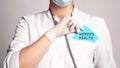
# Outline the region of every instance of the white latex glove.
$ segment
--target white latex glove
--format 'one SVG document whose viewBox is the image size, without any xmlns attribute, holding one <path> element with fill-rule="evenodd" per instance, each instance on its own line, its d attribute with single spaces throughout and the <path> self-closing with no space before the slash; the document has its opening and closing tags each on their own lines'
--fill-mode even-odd
<svg viewBox="0 0 120 68">
<path fill-rule="evenodd" d="M 56 37 L 63 36 L 67 34 L 77 32 L 78 33 L 81 28 L 80 23 L 75 20 L 74 18 L 70 17 L 64 17 L 64 19 L 56 25 L 54 26 L 56 27 L 54 27 L 45 34 L 46 37 L 52 42 Z"/>
</svg>

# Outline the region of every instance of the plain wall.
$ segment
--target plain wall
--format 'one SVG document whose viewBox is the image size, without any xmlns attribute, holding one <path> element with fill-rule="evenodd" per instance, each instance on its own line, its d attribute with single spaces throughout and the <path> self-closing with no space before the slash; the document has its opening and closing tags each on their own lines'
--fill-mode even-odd
<svg viewBox="0 0 120 68">
<path fill-rule="evenodd" d="M 0 68 L 2 68 L 3 64 L 3 61 L 5 57 L 7 49 L 9 45 L 12 40 L 12 38 L 14 34 L 16 26 L 21 17 L 22 16 L 31 14 L 43 11 L 44 10 L 48 9 L 49 4 L 49 0 L 0 0 Z M 114 57 L 117 64 L 118 68 L 120 68 L 120 52 L 119 54 L 120 50 L 120 29 L 119 31 L 120 27 L 120 0 L 75 0 L 75 3 L 78 8 L 83 11 L 90 14 L 98 16 L 105 18 L 107 24 L 109 28 L 111 34 L 113 45 L 113 47 Z"/>
</svg>

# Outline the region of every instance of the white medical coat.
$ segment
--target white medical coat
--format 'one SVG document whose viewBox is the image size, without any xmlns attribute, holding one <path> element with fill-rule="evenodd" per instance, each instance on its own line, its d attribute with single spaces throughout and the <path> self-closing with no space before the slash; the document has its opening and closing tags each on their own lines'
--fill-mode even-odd
<svg viewBox="0 0 120 68">
<path fill-rule="evenodd" d="M 95 17 L 97 16 L 92 16 L 81 11 L 79 11 L 75 6 L 72 14 L 74 18 L 78 18 L 81 23 L 89 27 L 99 38 L 95 43 L 89 42 L 90 41 L 76 40 L 72 39 L 72 38 L 74 34 L 69 34 L 68 36 L 69 42 L 74 58 L 77 65 L 77 68 L 117 68 L 117 67 L 114 61 L 113 56 L 112 49 L 111 40 L 110 36 L 109 31 L 105 23 L 103 18 Z M 54 26 L 53 20 L 49 10 L 48 10 L 46 11 L 45 11 L 31 15 L 24 16 L 20 21 L 17 26 L 13 40 L 10 45 L 10 48 L 7 50 L 9 51 L 4 61 L 4 68 L 19 68 L 19 54 L 22 48 L 28 46 L 34 42 Z M 74 68 L 70 55 L 68 51 L 68 50 L 64 35 L 60 37 L 56 38 L 50 46 L 49 50 L 47 52 L 39 63 L 37 67 L 38 68 Z"/>
</svg>

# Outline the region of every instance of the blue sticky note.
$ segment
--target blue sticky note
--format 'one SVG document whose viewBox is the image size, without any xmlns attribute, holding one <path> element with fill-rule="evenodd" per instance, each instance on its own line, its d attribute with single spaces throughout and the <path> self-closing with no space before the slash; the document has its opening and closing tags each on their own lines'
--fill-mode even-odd
<svg viewBox="0 0 120 68">
<path fill-rule="evenodd" d="M 80 30 L 80 32 L 79 33 L 75 33 L 75 35 L 73 37 L 74 40 L 79 40 L 88 41 L 94 43 L 100 38 L 90 29 L 85 25 L 83 26 L 84 30 Z"/>
</svg>

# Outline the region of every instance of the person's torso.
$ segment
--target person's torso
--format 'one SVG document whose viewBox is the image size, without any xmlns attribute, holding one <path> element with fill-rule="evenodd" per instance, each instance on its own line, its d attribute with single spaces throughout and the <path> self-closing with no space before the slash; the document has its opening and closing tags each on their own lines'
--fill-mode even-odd
<svg viewBox="0 0 120 68">
<path fill-rule="evenodd" d="M 37 68 L 74 68 L 72 60 L 70 56 L 66 42 L 65 36 L 61 36 L 61 37 L 56 38 L 52 43 L 50 46 L 49 50 L 47 52 L 44 56 L 42 60 L 39 63 Z M 77 68 L 94 68 L 94 61 L 93 63 L 94 58 L 94 54 L 97 44 L 98 44 L 97 41 L 93 43 L 93 42 L 82 40 L 77 40 L 73 38 L 75 35 L 75 33 L 70 33 L 72 34 L 67 35 L 69 44 L 74 58 L 77 66 Z M 30 17 L 29 18 L 29 28 L 30 44 L 31 44 L 44 34 L 52 28 L 54 27 L 54 24 L 50 15 L 50 12 L 48 11 L 44 11 L 44 12 L 36 14 Z M 76 18 L 80 17 L 80 19 L 81 23 L 83 23 L 92 30 L 93 30 L 93 31 L 97 36 L 97 31 L 98 30 L 94 29 L 94 25 L 91 23 L 92 21 L 90 18 L 90 16 L 86 14 L 82 14 L 82 11 L 81 13 L 76 9 L 74 9 L 76 14 Z M 82 15 L 83 18 L 81 18 Z"/>
</svg>

